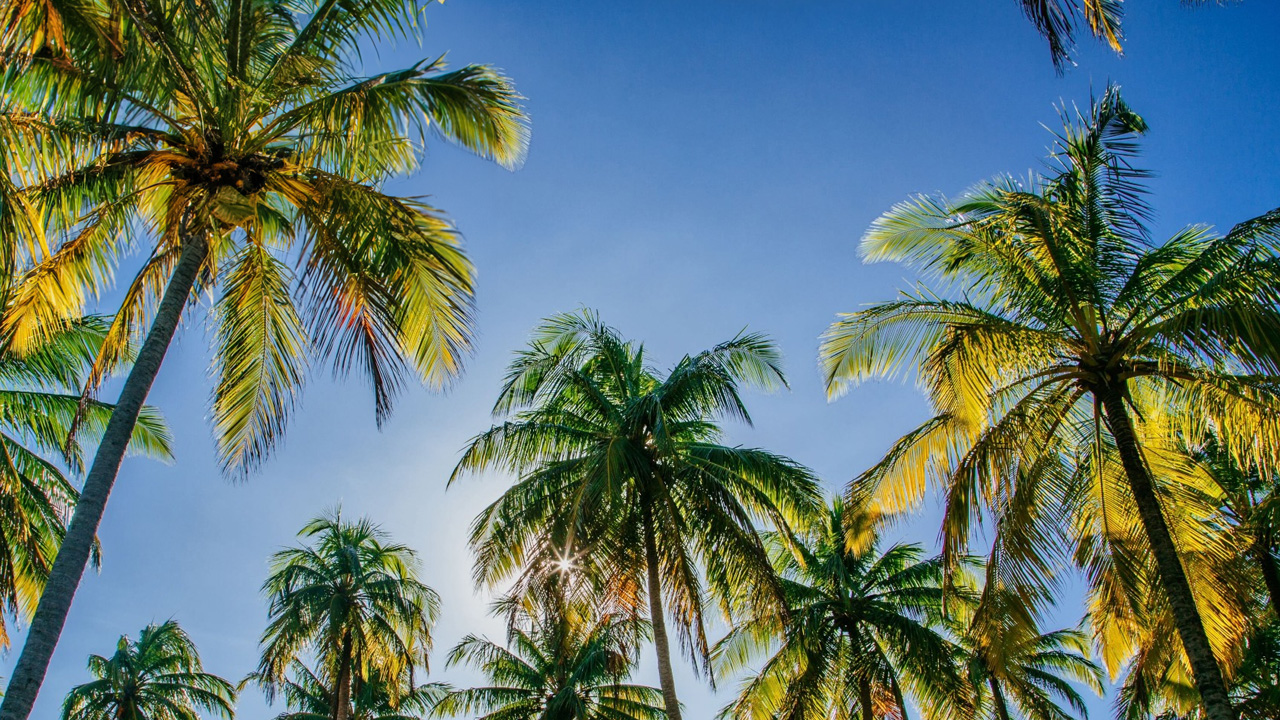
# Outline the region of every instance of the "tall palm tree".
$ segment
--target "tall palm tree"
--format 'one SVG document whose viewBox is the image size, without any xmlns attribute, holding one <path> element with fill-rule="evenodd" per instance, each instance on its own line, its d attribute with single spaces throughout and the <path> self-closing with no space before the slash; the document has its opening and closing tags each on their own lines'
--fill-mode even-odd
<svg viewBox="0 0 1280 720">
<path fill-rule="evenodd" d="M 925 559 L 919 545 L 896 544 L 882 550 L 874 531 L 864 533 L 844 502 L 836 498 L 828 508 L 824 523 L 797 544 L 772 533 L 765 537 L 785 592 L 788 613 L 784 618 L 766 608 L 744 618 L 714 649 L 721 670 L 735 673 L 767 655 L 759 669 L 742 684 L 738 697 L 721 712 L 721 718 L 737 720 L 845 720 L 883 718 L 905 719 L 908 715 L 908 697 L 913 695 L 929 717 L 960 717 L 972 705 L 956 664 L 957 650 L 938 627 L 944 613 L 941 563 L 936 559 Z"/>
<path fill-rule="evenodd" d="M 65 531 L 65 520 L 80 494 L 67 474 L 83 472 L 83 442 L 99 438 L 112 410 L 111 406 L 93 401 L 81 408 L 80 388 L 105 336 L 108 321 L 93 316 L 60 325 L 57 331 L 44 334 L 39 344 L 19 355 L 12 347 L 0 345 L 0 607 L 9 615 L 30 620 Z M 170 454 L 170 435 L 157 411 L 144 406 L 130 446 L 132 451 L 167 459 Z M 0 647 L 8 648 L 9 636 L 4 616 L 0 614 Z M 82 430 L 68 446 L 68 432 L 79 413 Z"/>
<path fill-rule="evenodd" d="M 201 711 L 231 720 L 234 716 L 236 688 L 223 678 L 204 672 L 195 644 L 174 620 L 147 626 L 135 641 L 126 636 L 120 638 L 116 652 L 109 658 L 97 655 L 90 655 L 88 666 L 96 680 L 74 687 L 68 694 L 63 705 L 61 720 L 199 720 Z"/>
<path fill-rule="evenodd" d="M 109 368 L 126 339 L 151 323 L 99 449 L 0 712 L 5 720 L 26 719 L 66 616 L 132 428 L 194 288 L 222 288 L 212 312 L 215 339 L 213 417 L 219 451 L 228 472 L 243 473 L 264 460 L 282 434 L 313 356 L 331 361 L 337 374 L 357 370 L 373 385 L 377 422 L 387 419 L 395 395 L 410 380 L 440 385 L 457 374 L 471 337 L 472 270 L 450 226 L 429 205 L 383 192 L 385 180 L 414 168 L 427 133 L 437 133 L 480 155 L 514 167 L 523 157 L 527 130 L 511 82 L 485 66 L 471 65 L 446 73 L 443 58 L 368 77 L 354 77 L 357 46 L 371 38 L 386 39 L 416 30 L 417 5 L 400 0 L 287 2 L 283 0 L 121 0 L 126 48 L 118 58 L 90 52 L 68 58 L 34 55 L 4 77 L 4 109 L 14 116 L 39 115 L 48 153 L 88 143 L 92 149 L 41 163 L 62 168 L 23 191 L 68 239 L 50 253 L 37 249 L 4 330 L 20 348 L 38 335 L 42 320 L 78 314 L 86 293 L 96 292 L 120 254 L 134 247 L 147 247 L 149 258 L 128 285 L 97 370 Z"/>
<path fill-rule="evenodd" d="M 263 652 L 256 676 L 271 694 L 287 681 L 287 672 L 306 652 L 317 658 L 332 686 L 332 720 L 349 720 L 354 689 L 380 678 L 397 678 L 426 662 L 431 640 L 431 629 L 438 611 L 439 596 L 419 580 L 416 554 L 405 546 L 386 542 L 386 533 L 365 518 L 349 523 L 337 511 L 311 520 L 298 535 L 313 540 L 311 545 L 282 550 L 272 557 L 272 573 L 262 589 L 268 594 L 270 622 L 262 638 Z"/>
<path fill-rule="evenodd" d="M 563 599 L 541 606 L 524 602 L 517 604 L 506 648 L 476 635 L 467 635 L 450 653 L 448 665 L 468 664 L 477 667 L 491 680 L 491 685 L 454 691 L 445 696 L 435 708 L 435 716 L 454 716 L 476 714 L 483 720 L 664 720 L 663 697 L 659 689 L 626 683 L 636 665 L 638 653 L 637 642 L 645 630 L 635 618 L 596 611 L 591 603 L 567 602 Z"/>
<path fill-rule="evenodd" d="M 397 680 L 388 679 L 384 672 L 375 669 L 352 689 L 347 717 L 353 720 L 423 720 L 446 692 L 446 687 L 438 683 L 413 685 L 412 674 L 407 667 Z M 325 679 L 325 673 L 314 671 L 302 663 L 296 661 L 291 663 L 290 676 L 283 682 L 282 691 L 289 709 L 277 716 L 275 720 L 332 720 L 335 700 L 332 683 Z"/>
<path fill-rule="evenodd" d="M 869 476 L 890 506 L 917 503 L 930 478 L 942 484 L 949 504 L 943 530 L 952 555 L 964 544 L 971 521 L 986 503 L 1002 503 L 1026 477 L 1042 485 L 1040 497 L 1059 497 L 1080 539 L 1098 527 L 1135 527 L 1128 540 L 1134 578 L 1146 571 L 1166 598 L 1210 720 L 1235 718 L 1213 644 L 1227 635 L 1209 631 L 1196 594 L 1217 593 L 1206 573 L 1194 587 L 1185 568 L 1199 553 L 1227 562 L 1236 549 L 1216 535 L 1212 506 L 1215 489 L 1180 451 L 1182 441 L 1196 446 L 1215 428 L 1235 459 L 1269 469 L 1280 465 L 1280 314 L 1280 261 L 1274 249 L 1280 234 L 1280 210 L 1241 224 L 1221 238 L 1202 228 L 1186 229 L 1160 245 L 1147 240 L 1141 170 L 1133 167 L 1137 136 L 1146 131 L 1144 123 L 1111 87 L 1078 122 L 1067 121 L 1053 158 L 1053 175 L 1020 183 L 1005 178 L 976 188 L 957 201 L 923 198 L 899 205 L 876 222 L 863 240 L 865 258 L 906 262 L 961 289 L 957 300 L 923 291 L 841 317 L 824 335 L 821 356 L 831 396 L 867 378 L 909 366 L 917 371 L 938 414 L 899 442 Z"/>
<path fill-rule="evenodd" d="M 667 717 L 681 718 L 672 672 L 666 616 L 668 612 L 696 667 L 710 655 L 703 623 L 706 583 L 723 601 L 733 589 L 751 588 L 760 603 L 777 602 L 781 592 L 754 528 L 755 519 L 765 517 L 786 534 L 813 515 L 821 497 L 813 475 L 793 461 L 765 451 L 721 444 L 717 420 L 725 416 L 751 421 L 739 392 L 743 385 L 771 388 L 784 384 L 776 347 L 760 335 L 742 335 L 697 355 L 684 357 L 664 376 L 648 367 L 644 348 L 624 340 L 590 311 L 552 316 L 535 330 L 531 345 L 513 360 L 494 412 L 510 418 L 471 440 L 452 477 L 496 468 L 517 474 L 519 479 L 475 520 L 471 541 L 477 553 L 476 579 L 494 584 L 540 557 L 556 536 L 565 538 L 557 552 L 584 572 L 602 574 L 629 597 L 647 599 Z"/>
</svg>

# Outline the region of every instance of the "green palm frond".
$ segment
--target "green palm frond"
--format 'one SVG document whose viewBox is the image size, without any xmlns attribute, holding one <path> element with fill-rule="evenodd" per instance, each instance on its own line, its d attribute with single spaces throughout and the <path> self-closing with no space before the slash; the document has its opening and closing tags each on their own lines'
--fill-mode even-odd
<svg viewBox="0 0 1280 720">
<path fill-rule="evenodd" d="M 98 679 L 71 689 L 64 702 L 61 717 L 65 720 L 105 720 L 123 717 L 145 717 L 157 720 L 196 720 L 203 713 L 231 720 L 234 716 L 236 689 L 231 683 L 204 670 L 193 641 L 173 620 L 144 628 L 136 641 L 126 636 L 121 637 L 115 654 L 109 658 L 95 655 L 89 657 L 89 670 Z"/>
<path fill-rule="evenodd" d="M 1150 174 L 1137 165 L 1137 142 L 1148 126 L 1111 87 L 1085 111 L 1067 113 L 1045 176 L 1018 182 L 1004 178 L 978 186 L 958 199 L 921 198 L 897 206 L 871 226 L 862 243 L 867 260 L 903 262 L 946 284 L 945 295 L 923 290 L 838 318 L 823 337 L 820 359 L 832 397 L 873 377 L 913 371 L 932 402 L 934 417 L 897 442 L 884 459 L 851 485 L 850 492 L 886 518 L 919 505 L 931 484 L 944 495 L 943 557 L 949 573 L 958 568 L 980 524 L 991 521 L 995 532 L 986 585 L 1017 597 L 1028 624 L 1056 599 L 1059 577 L 1074 564 L 1088 579 L 1095 637 L 1107 667 L 1115 671 L 1142 650 L 1132 639 L 1173 610 L 1150 599 L 1156 588 L 1190 594 L 1200 619 L 1180 618 L 1177 631 L 1231 666 L 1248 625 L 1245 604 L 1230 591 L 1239 545 L 1210 472 L 1189 453 L 1211 441 L 1220 443 L 1237 463 L 1271 472 L 1279 466 L 1280 400 L 1274 380 L 1280 359 L 1276 211 L 1240 225 L 1221 238 L 1204 228 L 1187 228 L 1159 245 L 1149 240 L 1144 182 Z M 1140 455 L 1122 448 L 1113 432 L 1119 396 Z M 1042 676 L 1041 688 L 1072 706 L 1076 699 Z M 1153 540 L 1153 509 L 1170 540 Z M 1190 589 L 1170 574 L 1172 565 L 1184 568 Z M 1057 713 L 1031 694 L 1026 701 L 1050 715 Z M 1204 683 L 1212 664 L 1197 650 Z"/>
</svg>

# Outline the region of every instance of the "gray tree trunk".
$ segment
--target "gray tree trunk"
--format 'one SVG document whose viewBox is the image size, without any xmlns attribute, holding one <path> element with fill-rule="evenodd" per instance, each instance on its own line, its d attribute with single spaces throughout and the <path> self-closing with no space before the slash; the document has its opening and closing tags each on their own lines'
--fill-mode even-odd
<svg viewBox="0 0 1280 720">
<path fill-rule="evenodd" d="M 644 535 L 650 617 L 657 657 L 660 683 L 668 720 L 682 720 L 675 687 L 661 594 L 660 571 L 651 511 L 646 503 L 643 516 L 644 524 L 643 531 Z"/>
<path fill-rule="evenodd" d="M 1206 634 L 1201 616 L 1146 465 L 1125 404 L 1123 386 L 1112 385 L 1101 389 L 1099 396 L 1109 426 L 1116 443 L 1139 514 L 1155 559 L 1162 587 L 1167 597 L 1208 720 L 1237 720 L 1221 671 Z"/>
<path fill-rule="evenodd" d="M 33 707 L 89 557 L 108 499 L 142 407 L 165 356 L 208 250 L 208 238 L 201 234 L 183 236 L 183 245 L 178 263 L 169 281 L 147 336 L 123 387 L 105 430 L 39 602 L 27 637 L 0 707 L 0 720 L 27 720 Z"/>
</svg>

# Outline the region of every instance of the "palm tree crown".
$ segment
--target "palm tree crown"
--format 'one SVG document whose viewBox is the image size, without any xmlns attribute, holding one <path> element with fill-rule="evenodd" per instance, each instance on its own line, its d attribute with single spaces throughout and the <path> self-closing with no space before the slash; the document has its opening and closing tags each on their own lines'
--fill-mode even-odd
<svg viewBox="0 0 1280 720">
<path fill-rule="evenodd" d="M 173 620 L 157 625 L 148 625 L 135 641 L 126 636 L 121 636 L 116 652 L 109 658 L 92 654 L 89 659 L 89 669 L 97 679 L 71 689 L 63 705 L 61 720 L 199 720 L 201 711 L 231 720 L 237 693 L 233 685 L 218 676 L 204 672 L 195 644 Z"/>
<path fill-rule="evenodd" d="M 638 620 L 622 615 L 598 612 L 588 603 L 566 601 L 562 598 L 542 606 L 527 601 L 518 604 L 512 619 L 506 648 L 478 636 L 468 635 L 450 652 L 449 665 L 466 663 L 478 667 L 491 681 L 492 685 L 456 691 L 447 695 L 435 709 L 437 717 L 477 714 L 485 720 L 665 720 L 661 693 L 657 689 L 626 683 L 637 662 L 638 644 L 644 629 Z"/>
<path fill-rule="evenodd" d="M 122 57 L 28 57 L 25 71 L 6 80 L 15 118 L 37 116 L 51 150 L 33 158 L 45 178 L 24 191 L 31 204 L 52 214 L 55 228 L 72 234 L 51 254 L 36 252 L 5 326 L 19 344 L 40 330 L 38 321 L 76 313 L 84 298 L 78 287 L 96 291 L 122 253 L 142 244 L 150 257 L 128 287 L 102 362 L 109 363 L 116 344 L 138 330 L 185 250 L 197 245 L 198 284 L 217 284 L 214 416 L 220 451 L 228 468 L 241 471 L 261 461 L 282 431 L 312 353 L 332 359 L 338 373 L 357 368 L 374 387 L 379 422 L 389 413 L 394 395 L 410 375 L 438 385 L 457 373 L 470 333 L 471 270 L 450 228 L 430 206 L 381 192 L 384 180 L 412 169 L 428 131 L 511 166 L 520 161 L 526 141 L 515 91 L 504 77 L 480 65 L 445 73 L 443 58 L 393 72 L 358 79 L 349 58 L 365 34 L 394 35 L 414 26 L 413 7 L 395 0 L 354 4 L 338 0 L 317 2 L 297 25 L 298 8 L 271 0 L 221 0 L 204 4 L 169 0 L 130 0 L 120 5 L 127 13 L 130 45 Z"/>
<path fill-rule="evenodd" d="M 814 515 L 820 498 L 816 482 L 806 469 L 787 459 L 762 450 L 722 445 L 716 419 L 727 416 L 749 421 L 739 386 L 777 387 L 783 380 L 775 347 L 761 336 L 745 334 L 697 355 L 684 357 L 663 377 L 647 366 L 644 348 L 625 341 L 591 312 L 554 316 L 536 330 L 532 344 L 512 364 L 495 410 L 512 418 L 473 439 L 454 474 L 499 469 L 517 473 L 518 481 L 476 519 L 471 540 L 477 552 L 476 580 L 493 584 L 522 566 L 536 572 L 557 556 L 575 564 L 585 573 L 605 576 L 614 590 L 636 599 L 647 597 L 668 716 L 680 720 L 671 673 L 663 601 L 695 663 L 710 653 L 703 625 L 704 581 L 720 598 L 753 587 L 760 603 L 776 602 L 780 592 L 752 523 L 764 516 L 785 532 Z"/>
<path fill-rule="evenodd" d="M 442 57 L 361 79 L 353 62 L 363 41 L 417 34 L 419 5 L 401 0 L 210 0 L 120 0 L 110 6 L 120 21 L 121 52 L 104 52 L 95 44 L 49 52 L 21 43 L 6 49 L 0 108 L 0 162 L 19 157 L 30 184 L 18 193 L 5 178 L 0 216 L 0 265 L 25 272 L 0 332 L 20 350 L 38 341 L 41 330 L 82 312 L 86 299 L 104 288 L 121 256 L 141 248 L 145 259 L 127 287 L 90 379 L 90 390 L 120 360 L 129 338 L 150 325 L 98 450 L 0 710 L 6 720 L 28 717 L 73 600 L 132 429 L 194 289 L 222 289 L 212 311 L 215 346 L 212 420 L 225 471 L 242 475 L 260 464 L 280 440 L 314 356 L 332 363 L 337 375 L 355 370 L 370 380 L 378 423 L 388 417 L 396 393 L 412 380 L 439 386 L 457 375 L 471 339 L 472 270 L 451 227 L 427 204 L 383 192 L 386 180 L 414 169 L 429 132 L 512 167 L 523 158 L 527 134 L 517 95 L 506 77 L 477 64 L 446 72 Z"/>
<path fill-rule="evenodd" d="M 959 300 L 922 292 L 841 317 L 824 336 L 821 357 L 831 395 L 872 376 L 915 368 L 938 415 L 899 442 L 882 463 L 863 478 L 891 508 L 917 503 L 930 479 L 940 482 L 947 496 L 944 555 L 954 560 L 962 554 L 969 528 L 984 506 L 1021 522 L 1025 568 L 1038 549 L 1051 552 L 1065 533 L 1095 589 L 1095 601 L 1139 624 L 1153 607 L 1171 613 L 1211 719 L 1233 718 L 1214 648 L 1224 656 L 1244 626 L 1217 571 L 1237 552 L 1218 517 L 1213 477 L 1184 453 L 1216 433 L 1243 466 L 1277 467 L 1280 453 L 1280 311 L 1279 210 L 1240 225 L 1222 237 L 1193 227 L 1156 246 L 1147 239 L 1141 170 L 1134 168 L 1135 139 L 1147 126 L 1111 88 L 1078 122 L 1067 121 L 1053 160 L 1055 173 L 1028 186 L 1006 179 L 978 187 L 956 202 L 923 198 L 897 206 L 874 224 L 863 242 L 868 259 L 904 261 L 963 289 Z M 1160 588 L 1156 599 L 1139 589 L 1154 583 Z"/>
<path fill-rule="evenodd" d="M 956 650 L 937 627 L 943 615 L 942 569 L 939 559 L 924 559 L 920 546 L 897 544 L 881 550 L 874 532 L 863 532 L 864 524 L 838 498 L 828 507 L 825 522 L 795 544 L 773 533 L 765 537 L 787 598 L 787 615 L 758 610 L 744 618 L 716 648 L 720 668 L 730 673 L 749 666 L 762 655 L 769 654 L 757 672 L 743 682 L 738 698 L 723 710 L 720 717 L 738 720 L 801 720 L 907 718 L 909 696 L 914 695 L 928 717 L 960 716 L 970 705 L 955 662 Z"/>
<path fill-rule="evenodd" d="M 385 533 L 366 519 L 346 523 L 337 512 L 314 519 L 298 533 L 314 540 L 313 545 L 283 550 L 273 555 L 272 574 L 263 587 L 270 600 L 270 622 L 264 634 L 262 658 L 256 675 L 271 695 L 287 678 L 286 672 L 307 652 L 316 658 L 334 697 L 333 720 L 347 720 L 354 690 L 379 678 L 399 678 L 416 666 L 425 666 L 440 598 L 418 578 L 416 555 L 405 546 L 387 543 Z M 401 685 L 384 683 L 394 693 Z M 412 692 L 415 688 L 411 680 L 405 687 Z"/>
</svg>

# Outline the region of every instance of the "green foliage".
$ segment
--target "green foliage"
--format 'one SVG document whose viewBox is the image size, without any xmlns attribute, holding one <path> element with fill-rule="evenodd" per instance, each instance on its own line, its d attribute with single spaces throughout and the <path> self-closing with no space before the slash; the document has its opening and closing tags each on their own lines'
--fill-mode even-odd
<svg viewBox="0 0 1280 720">
<path fill-rule="evenodd" d="M 366 519 L 345 522 L 338 511 L 312 520 L 298 534 L 313 541 L 310 545 L 282 550 L 272 557 L 272 574 L 262 587 L 269 597 L 269 624 L 262 638 L 262 658 L 255 678 L 264 686 L 270 699 L 279 688 L 296 686 L 310 693 L 304 674 L 289 680 L 287 671 L 306 669 L 297 663 L 307 654 L 316 659 L 322 676 L 339 698 L 357 698 L 361 686 L 380 682 L 397 704 L 400 689 L 417 692 L 411 681 L 406 684 L 387 680 L 408 675 L 415 666 L 425 666 L 431 643 L 431 628 L 438 612 L 439 596 L 419 580 L 415 552 L 404 546 L 387 542 L 386 534 Z"/>
<path fill-rule="evenodd" d="M 60 324 L 57 330 L 43 333 L 39 342 L 20 354 L 10 346 L 0 347 L 0 605 L 8 615 L 23 618 L 31 617 L 64 534 L 66 518 L 79 494 L 67 473 L 83 472 L 83 443 L 98 440 L 113 409 L 109 404 L 82 400 L 79 390 L 102 343 L 109 321 L 96 316 Z M 133 452 L 164 458 L 170 457 L 170 435 L 158 411 L 144 407 L 129 448 Z M 8 646 L 9 640 L 7 625 L 0 618 L 0 646 Z M 72 442 L 68 442 L 73 426 L 79 426 Z"/>
<path fill-rule="evenodd" d="M 1061 72 L 1071 61 L 1071 55 L 1075 48 L 1075 37 L 1081 21 L 1092 36 L 1107 43 L 1112 50 L 1121 52 L 1123 35 L 1120 27 L 1123 14 L 1122 0 L 1019 0 L 1024 13 L 1048 44 L 1054 65 Z"/>
<path fill-rule="evenodd" d="M 199 720 L 201 711 L 229 720 L 234 717 L 235 687 L 220 677 L 204 672 L 195 645 L 177 623 L 171 620 L 162 624 L 146 626 L 135 642 L 127 636 L 120 637 L 116 652 L 109 658 L 97 655 L 90 655 L 88 666 L 95 680 L 72 689 L 63 703 L 62 720 Z"/>
<path fill-rule="evenodd" d="M 765 537 L 786 598 L 784 613 L 745 602 L 746 615 L 715 648 L 715 657 L 722 672 L 734 673 L 764 661 L 742 684 L 738 696 L 720 715 L 735 720 L 840 720 L 908 717 L 908 697 L 913 697 L 927 717 L 964 717 L 973 707 L 956 663 L 957 650 L 938 626 L 945 612 L 941 562 L 925 558 L 919 545 L 896 544 L 882 550 L 874 532 L 869 534 L 841 500 L 835 500 L 827 510 L 825 521 L 797 542 L 773 532 Z"/>
<path fill-rule="evenodd" d="M 644 623 L 625 615 L 601 612 L 590 603 L 567 601 L 563 596 L 543 604 L 516 601 L 505 648 L 479 636 L 468 635 L 450 652 L 449 665 L 467 664 L 481 670 L 490 681 L 490 685 L 455 691 L 445 696 L 433 711 L 436 716 L 475 716 L 482 720 L 664 720 L 661 693 L 654 688 L 626 683 L 637 662 L 638 642 L 644 636 Z"/>
<path fill-rule="evenodd" d="M 511 418 L 472 439 L 453 475 L 494 470 L 515 473 L 516 482 L 475 520 L 472 533 L 477 581 L 491 585 L 522 571 L 526 576 L 555 571 L 566 560 L 613 595 L 638 605 L 645 596 L 645 576 L 655 571 L 680 638 L 695 664 L 710 655 L 703 620 L 708 587 L 729 611 L 728 598 L 750 588 L 760 603 L 777 603 L 782 593 L 753 525 L 764 518 L 786 534 L 807 525 L 817 512 L 821 496 L 812 474 L 795 462 L 762 450 L 721 444 L 720 417 L 750 420 L 739 391 L 744 384 L 769 389 L 784 384 L 776 348 L 760 335 L 741 335 L 710 350 L 680 359 L 664 377 L 648 367 L 643 347 L 624 340 L 592 312 L 557 315 L 538 327 L 529 348 L 516 354 L 494 410 Z M 645 550 L 648 538 L 656 550 L 657 567 L 650 569 Z"/>
<path fill-rule="evenodd" d="M 374 392 L 377 422 L 387 419 L 397 393 L 414 380 L 439 388 L 458 374 L 471 343 L 473 272 L 454 231 L 437 210 L 417 199 L 384 194 L 386 180 L 414 169 L 429 134 L 512 168 L 521 163 L 528 136 L 518 97 L 508 79 L 481 65 L 448 70 L 442 57 L 371 77 L 358 77 L 358 45 L 362 40 L 417 36 L 417 5 L 402 0 L 287 2 L 283 0 L 124 0 L 110 7 L 120 30 L 120 53 L 103 53 L 85 45 L 64 54 L 11 46 L 9 70 L 0 76 L 0 157 L 20 157 L 26 186 L 5 189 L 0 225 L 7 230 L 6 261 L 24 274 L 2 330 L 19 349 L 39 341 L 42 329 L 80 314 L 87 300 L 103 291 L 122 256 L 141 250 L 146 261 L 130 283 L 89 379 L 92 387 L 124 357 L 125 344 L 145 327 L 183 246 L 199 235 L 210 239 L 201 286 L 222 288 L 213 310 L 215 348 L 212 414 L 221 458 L 228 473 L 243 474 L 260 464 L 280 439 L 314 359 L 326 360 L 340 376 L 354 371 L 367 378 Z M 64 0 L 40 6 L 54 12 Z"/>
<path fill-rule="evenodd" d="M 443 696 L 447 688 L 437 683 L 413 685 L 413 674 L 406 669 L 399 678 L 390 679 L 383 673 L 375 670 L 366 677 L 357 676 L 351 695 L 348 716 L 352 720 L 422 720 Z M 275 720 L 332 720 L 335 700 L 332 682 L 325 679 L 324 674 L 312 670 L 300 662 L 293 662 L 290 669 L 290 677 L 284 682 L 282 690 L 288 710 L 277 716 Z"/>
<path fill-rule="evenodd" d="M 1084 686 L 1099 696 L 1103 695 L 1103 669 L 1093 661 L 1090 637 L 1083 630 L 1067 629 L 1042 632 L 1038 619 L 1019 591 L 1007 585 L 987 562 L 985 584 L 978 590 L 962 592 L 957 596 L 956 613 L 947 620 L 961 650 L 961 661 L 972 692 L 978 715 L 998 720 L 1016 717 L 1031 720 L 1071 720 L 1088 717 L 1087 706 L 1078 686 Z"/>
<path fill-rule="evenodd" d="M 1082 569 L 1090 585 L 1093 628 L 1112 673 L 1138 652 L 1142 629 L 1160 626 L 1171 616 L 1168 580 L 1156 572 L 1153 543 L 1139 515 L 1139 504 L 1102 402 L 1118 394 L 1130 416 L 1162 515 L 1191 584 L 1206 634 L 1220 661 L 1230 666 L 1248 624 L 1233 563 L 1242 548 L 1222 507 L 1223 490 L 1207 467 L 1186 452 L 1216 439 L 1235 462 L 1271 473 L 1280 463 L 1280 241 L 1280 209 L 1238 225 L 1223 236 L 1192 227 L 1157 245 L 1148 239 L 1143 181 L 1149 174 L 1134 165 L 1144 123 L 1111 88 L 1080 118 L 1066 117 L 1047 175 L 1021 183 L 1005 178 L 978 186 L 957 200 L 921 197 L 897 206 L 873 224 L 862 244 L 867 259 L 900 261 L 946 284 L 946 296 L 923 290 L 839 318 L 823 337 L 821 361 L 832 397 L 871 377 L 913 370 L 932 401 L 935 417 L 901 440 L 854 485 L 888 516 L 917 505 L 932 483 L 944 493 L 943 555 L 949 574 L 957 568 L 977 523 L 988 517 L 997 529 L 997 571 L 1034 611 L 1053 595 L 1055 570 L 1070 562 Z"/>
</svg>

